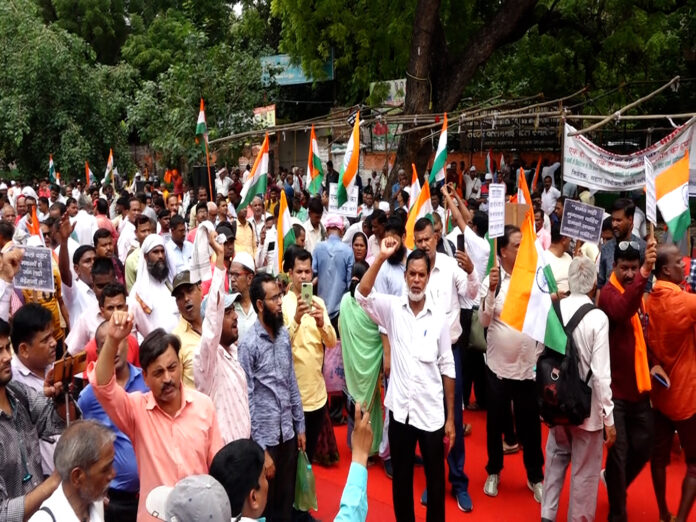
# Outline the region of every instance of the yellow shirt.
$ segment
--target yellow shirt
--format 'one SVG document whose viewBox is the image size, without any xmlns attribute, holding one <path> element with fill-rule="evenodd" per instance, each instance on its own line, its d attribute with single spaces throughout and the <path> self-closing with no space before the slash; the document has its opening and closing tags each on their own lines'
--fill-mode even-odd
<svg viewBox="0 0 696 522">
<path fill-rule="evenodd" d="M 185 386 L 195 390 L 193 364 L 195 355 L 199 348 L 201 340 L 201 336 L 193 328 L 190 323 L 182 317 L 172 333 L 180 339 L 181 343 L 181 347 L 179 353 L 179 358 L 182 363 L 183 370 L 182 373 L 182 379 Z"/>
<path fill-rule="evenodd" d="M 252 256 L 252 259 L 256 259 L 256 251 L 257 247 L 256 236 L 253 226 L 247 221 L 243 226 L 241 222 L 237 221 L 235 241 L 235 253 L 246 252 Z"/>
<path fill-rule="evenodd" d="M 324 358 L 324 346 L 331 348 L 336 345 L 336 334 L 330 321 L 326 307 L 322 299 L 318 297 L 313 297 L 313 306 L 318 306 L 322 309 L 324 320 L 323 328 L 318 328 L 315 319 L 308 314 L 303 316 L 299 325 L 295 322 L 294 318 L 297 307 L 297 295 L 293 292 L 289 292 L 283 297 L 282 308 L 285 325 L 287 326 L 292 345 L 293 359 L 294 368 L 304 411 L 310 412 L 315 411 L 323 407 L 327 400 L 327 392 L 322 370 Z"/>
</svg>

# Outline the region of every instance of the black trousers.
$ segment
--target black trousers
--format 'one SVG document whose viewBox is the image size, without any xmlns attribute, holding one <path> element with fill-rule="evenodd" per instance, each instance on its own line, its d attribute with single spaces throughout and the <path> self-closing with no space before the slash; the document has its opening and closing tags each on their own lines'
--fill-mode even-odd
<svg viewBox="0 0 696 522">
<path fill-rule="evenodd" d="M 108 493 L 109 501 L 104 510 L 105 522 L 136 522 L 137 518 L 138 504 L 138 494 L 125 492 L 109 488 Z"/>
<path fill-rule="evenodd" d="M 472 387 L 473 386 L 476 402 L 481 408 L 485 408 L 486 404 L 485 393 L 486 366 L 483 352 L 469 348 L 469 340 L 473 313 L 479 313 L 475 310 L 469 309 L 460 309 L 460 324 L 462 328 L 462 333 L 458 341 L 462 350 L 461 357 L 461 371 L 463 387 L 462 393 L 465 405 L 469 405 Z"/>
<path fill-rule="evenodd" d="M 606 462 L 606 479 L 609 503 L 609 522 L 618 521 L 622 522 L 627 520 L 626 506 L 627 489 L 643 468 L 650 458 L 653 450 L 654 432 L 653 414 L 649 398 L 636 402 L 614 399 L 614 419 L 616 431 L 616 440 L 613 446 L 608 451 Z"/>
<path fill-rule="evenodd" d="M 390 411 L 389 427 L 388 433 L 393 470 L 392 487 L 392 493 L 395 518 L 397 522 L 415 522 L 415 517 L 413 499 L 413 476 L 416 442 L 419 445 L 424 464 L 428 497 L 426 522 L 443 522 L 445 518 L 445 480 L 444 427 L 431 433 L 396 421 Z"/>
<path fill-rule="evenodd" d="M 297 458 L 298 454 L 297 443 L 297 437 L 293 438 L 278 445 L 266 448 L 275 464 L 275 476 L 269 483 L 267 503 L 264 515 L 269 522 L 289 522 L 292 517 L 292 509 L 295 493 L 295 480 L 297 468 Z"/>
<path fill-rule="evenodd" d="M 487 443 L 488 461 L 486 468 L 487 474 L 499 474 L 503 467 L 503 458 L 502 437 L 506 427 L 506 423 L 510 416 L 510 401 L 514 407 L 514 419 L 518 437 L 523 447 L 523 458 L 528 480 L 534 484 L 543 481 L 543 466 L 544 460 L 541 444 L 541 426 L 536 398 L 535 384 L 533 380 L 516 380 L 500 378 L 487 367 L 486 371 L 487 379 Z"/>
<path fill-rule="evenodd" d="M 306 452 L 310 462 L 312 463 L 317 443 L 324 421 L 324 412 L 327 407 L 326 404 L 317 410 L 310 412 L 304 412 L 305 422 L 306 446 Z"/>
</svg>

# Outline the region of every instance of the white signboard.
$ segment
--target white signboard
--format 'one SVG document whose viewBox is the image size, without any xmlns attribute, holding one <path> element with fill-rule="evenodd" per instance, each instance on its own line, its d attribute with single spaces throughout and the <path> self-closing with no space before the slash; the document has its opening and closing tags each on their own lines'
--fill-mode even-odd
<svg viewBox="0 0 696 522">
<path fill-rule="evenodd" d="M 488 206 L 489 222 L 488 234 L 490 238 L 496 238 L 504 235 L 505 219 L 505 204 L 506 184 L 489 184 Z"/>
<path fill-rule="evenodd" d="M 338 215 L 355 218 L 358 214 L 357 207 L 358 209 L 358 201 L 359 189 L 355 184 L 348 195 L 348 199 L 339 209 L 337 206 L 337 191 L 338 183 L 330 183 L 329 186 L 329 208 L 328 206 L 329 213 L 333 213 Z"/>
<path fill-rule="evenodd" d="M 563 180 L 594 190 L 611 191 L 627 191 L 645 188 L 646 183 L 644 158 L 648 158 L 654 169 L 655 176 L 683 157 L 685 150 L 690 152 L 690 195 L 696 195 L 696 124 L 696 116 L 661 140 L 647 148 L 628 155 L 614 154 L 599 147 L 582 135 L 570 137 L 569 134 L 577 130 L 565 123 L 565 130 L 563 154 Z"/>
</svg>

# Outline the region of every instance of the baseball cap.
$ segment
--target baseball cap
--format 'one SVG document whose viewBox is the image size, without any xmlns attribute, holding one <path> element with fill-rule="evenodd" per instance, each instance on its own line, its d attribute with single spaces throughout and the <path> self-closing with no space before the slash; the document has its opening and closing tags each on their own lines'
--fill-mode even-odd
<svg viewBox="0 0 696 522">
<path fill-rule="evenodd" d="M 178 288 L 185 285 L 197 284 L 200 281 L 191 281 L 190 272 L 189 270 L 185 270 L 180 272 L 175 276 L 173 281 L 172 286 L 171 294 L 174 295 L 177 289 Z"/>
<path fill-rule="evenodd" d="M 155 518 L 169 522 L 230 522 L 232 515 L 229 501 L 226 491 L 218 481 L 209 475 L 193 475 L 180 480 L 174 487 L 166 486 L 160 486 L 153 489 L 148 495 L 146 501 L 146 508 L 148 513 Z"/>
<path fill-rule="evenodd" d="M 240 293 L 224 293 L 220 295 L 224 298 L 224 309 L 231 307 L 234 303 L 236 301 L 240 299 L 241 295 Z M 202 319 L 204 319 L 208 301 L 209 293 L 203 300 L 201 304 L 200 314 Z"/>
<path fill-rule="evenodd" d="M 233 263 L 238 263 L 245 267 L 245 268 L 253 273 L 256 272 L 254 260 L 250 254 L 246 252 L 237 252 L 232 260 Z"/>
</svg>

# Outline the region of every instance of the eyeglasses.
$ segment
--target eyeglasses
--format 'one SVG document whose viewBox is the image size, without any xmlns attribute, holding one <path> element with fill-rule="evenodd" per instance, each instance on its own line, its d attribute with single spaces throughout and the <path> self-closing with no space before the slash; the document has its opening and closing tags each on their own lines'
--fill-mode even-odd
<svg viewBox="0 0 696 522">
<path fill-rule="evenodd" d="M 278 302 L 282 301 L 283 297 L 283 293 L 279 293 L 275 295 L 270 297 L 267 297 L 265 300 L 272 302 Z"/>
<path fill-rule="evenodd" d="M 618 243 L 618 247 L 620 251 L 625 251 L 630 247 L 636 250 L 640 250 L 640 246 L 638 242 L 634 241 L 630 240 L 632 241 L 622 241 Z"/>
</svg>

